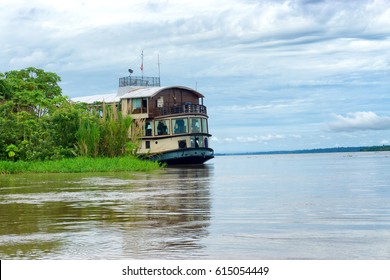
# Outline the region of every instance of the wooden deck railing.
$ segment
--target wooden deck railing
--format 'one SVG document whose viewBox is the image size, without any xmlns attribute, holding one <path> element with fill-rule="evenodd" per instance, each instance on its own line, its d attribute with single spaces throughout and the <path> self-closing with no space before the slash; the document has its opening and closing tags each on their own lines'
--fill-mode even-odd
<svg viewBox="0 0 390 280">
<path fill-rule="evenodd" d="M 181 105 L 171 106 L 169 105 L 161 107 L 155 108 L 151 112 L 153 117 L 163 116 L 168 115 L 191 113 L 203 114 L 207 115 L 207 110 L 206 106 L 198 104 L 183 104 Z"/>
</svg>

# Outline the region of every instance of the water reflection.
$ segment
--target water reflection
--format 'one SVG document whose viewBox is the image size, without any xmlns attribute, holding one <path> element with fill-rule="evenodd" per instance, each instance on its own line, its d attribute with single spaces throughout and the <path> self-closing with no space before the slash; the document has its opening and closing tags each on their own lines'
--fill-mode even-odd
<svg viewBox="0 0 390 280">
<path fill-rule="evenodd" d="M 390 192 L 389 153 L 357 153 L 346 156 L 342 154 L 247 156 L 234 156 L 218 157 L 201 167 L 176 167 L 149 174 L 128 174 L 124 173 L 102 174 L 0 176 L 0 258 L 57 259 L 226 259 L 390 259 Z"/>
<path fill-rule="evenodd" d="M 4 176 L 0 178 L 0 258 L 7 258 L 96 259 L 141 258 L 158 258 L 168 255 L 172 258 L 191 258 L 201 253 L 202 245 L 201 239 L 208 234 L 207 230 L 210 220 L 210 175 L 213 171 L 210 164 L 198 167 L 184 167 L 168 168 L 157 173 L 141 174 L 72 174 Z"/>
</svg>

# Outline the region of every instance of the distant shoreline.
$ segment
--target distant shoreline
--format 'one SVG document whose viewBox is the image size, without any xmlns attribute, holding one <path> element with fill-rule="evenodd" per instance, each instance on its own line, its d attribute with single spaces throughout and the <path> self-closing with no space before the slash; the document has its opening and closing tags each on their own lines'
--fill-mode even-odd
<svg viewBox="0 0 390 280">
<path fill-rule="evenodd" d="M 384 145 L 382 146 L 372 146 L 350 147 L 339 147 L 329 148 L 307 149 L 302 150 L 280 151 L 274 151 L 256 152 L 252 152 L 230 153 L 215 153 L 216 156 L 240 155 L 262 155 L 285 154 L 302 154 L 325 153 L 335 153 L 358 152 L 373 152 L 386 151 L 390 151 L 390 145 Z"/>
</svg>

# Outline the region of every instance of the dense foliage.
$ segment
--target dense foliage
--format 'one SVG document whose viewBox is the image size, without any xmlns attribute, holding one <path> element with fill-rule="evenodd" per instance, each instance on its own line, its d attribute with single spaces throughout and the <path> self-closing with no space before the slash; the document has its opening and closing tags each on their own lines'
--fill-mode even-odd
<svg viewBox="0 0 390 280">
<path fill-rule="evenodd" d="M 39 160 L 58 160 L 63 158 L 80 156 L 97 157 L 108 157 L 121 156 L 131 151 L 132 144 L 128 139 L 128 133 L 132 120 L 128 117 L 124 118 L 113 108 L 101 104 L 94 109 L 84 104 L 73 104 L 63 95 L 59 85 L 60 77 L 56 74 L 31 67 L 26 69 L 0 73 L 0 160 L 9 160 L 13 161 L 22 160 L 26 161 Z"/>
</svg>

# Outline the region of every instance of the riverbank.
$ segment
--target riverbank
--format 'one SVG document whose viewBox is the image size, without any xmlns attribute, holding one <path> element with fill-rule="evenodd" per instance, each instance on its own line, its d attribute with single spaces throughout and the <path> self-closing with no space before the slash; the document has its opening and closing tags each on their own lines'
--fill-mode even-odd
<svg viewBox="0 0 390 280">
<path fill-rule="evenodd" d="M 135 157 L 98 158 L 77 157 L 79 158 L 72 158 L 53 161 L 35 161 L 31 162 L 21 161 L 12 162 L 8 161 L 0 161 L 0 174 L 34 173 L 73 173 L 96 172 L 111 172 L 134 171 L 144 172 L 149 171 L 157 170 L 162 167 L 156 162 L 141 160 Z"/>
</svg>

